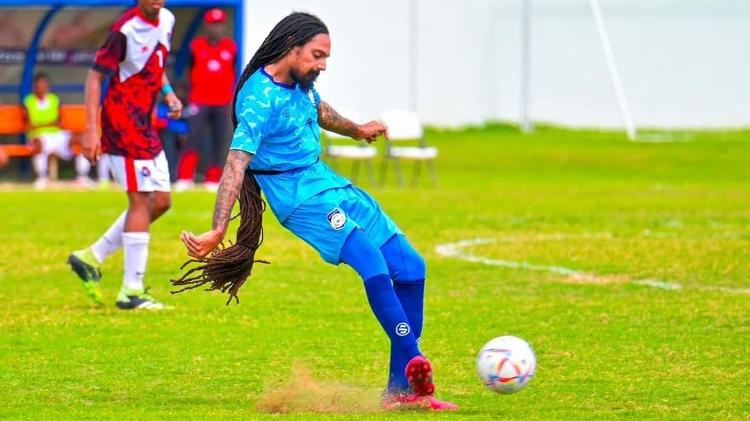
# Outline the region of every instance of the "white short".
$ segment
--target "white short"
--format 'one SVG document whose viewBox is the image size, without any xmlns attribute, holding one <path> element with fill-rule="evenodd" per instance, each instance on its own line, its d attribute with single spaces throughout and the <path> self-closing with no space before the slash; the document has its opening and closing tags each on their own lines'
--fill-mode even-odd
<svg viewBox="0 0 750 421">
<path fill-rule="evenodd" d="M 105 154 L 102 159 L 107 160 L 111 169 L 112 173 L 115 178 L 127 192 L 147 192 L 160 191 L 169 192 L 171 188 L 168 163 L 164 151 L 162 151 L 157 156 L 152 159 L 134 159 L 117 155 L 113 155 Z"/>
<path fill-rule="evenodd" d="M 55 133 L 48 133 L 40 135 L 39 139 L 41 143 L 41 152 L 45 155 L 49 155 L 53 154 L 63 160 L 69 160 L 74 156 L 69 146 L 71 136 L 68 131 L 60 131 Z"/>
</svg>

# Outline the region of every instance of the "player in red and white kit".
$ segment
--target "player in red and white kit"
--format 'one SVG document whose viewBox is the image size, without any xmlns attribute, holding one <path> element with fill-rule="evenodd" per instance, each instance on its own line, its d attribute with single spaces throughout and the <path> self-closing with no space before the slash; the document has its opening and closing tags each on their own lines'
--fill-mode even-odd
<svg viewBox="0 0 750 421">
<path fill-rule="evenodd" d="M 214 8 L 206 11 L 203 18 L 205 34 L 197 37 L 190 44 L 191 65 L 190 70 L 190 88 L 188 112 L 190 116 L 190 130 L 187 147 L 181 156 L 178 168 L 178 178 L 175 188 L 176 192 L 193 187 L 196 171 L 203 177 L 204 185 L 210 191 L 218 190 L 218 184 L 229 148 L 229 143 L 232 136 L 231 115 L 231 107 L 236 77 L 237 46 L 233 40 L 225 36 L 227 15 L 222 9 Z"/>
<path fill-rule="evenodd" d="M 87 113 L 87 129 L 83 139 L 84 154 L 90 161 L 107 160 L 116 179 L 125 190 L 129 201 L 129 206 L 99 240 L 89 247 L 72 253 L 67 260 L 81 280 L 88 295 L 98 303 L 103 302 L 99 281 L 101 277 L 101 265 L 105 258 L 120 248 L 124 247 L 124 279 L 116 304 L 120 309 L 165 309 L 164 305 L 149 295 L 145 289 L 143 280 L 147 262 L 150 224 L 170 208 L 170 180 L 168 166 L 156 129 L 152 125 L 152 115 L 159 93 L 163 93 L 170 108 L 170 117 L 177 118 L 181 115 L 182 105 L 170 85 L 164 70 L 175 20 L 174 15 L 164 7 L 164 0 L 138 0 L 138 4 L 123 14 L 113 25 L 104 44 L 97 52 L 94 63 L 87 76 L 85 87 L 85 102 Z M 97 125 L 102 81 L 105 76 L 111 76 L 109 86 L 101 108 L 101 128 Z"/>
</svg>

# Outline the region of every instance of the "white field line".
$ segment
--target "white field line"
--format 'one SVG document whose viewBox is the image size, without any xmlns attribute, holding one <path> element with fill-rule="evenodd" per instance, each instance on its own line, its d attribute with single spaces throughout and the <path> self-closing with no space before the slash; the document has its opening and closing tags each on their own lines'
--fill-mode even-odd
<svg viewBox="0 0 750 421">
<path fill-rule="evenodd" d="M 637 280 L 633 281 L 634 284 L 648 286 L 661 289 L 670 290 L 678 290 L 683 288 L 682 284 L 671 282 L 667 282 L 658 280 L 648 279 L 641 280 Z"/>
<path fill-rule="evenodd" d="M 579 282 L 595 284 L 611 283 L 615 279 L 630 279 L 626 276 L 607 276 L 584 272 L 562 266 L 533 264 L 528 262 L 490 258 L 477 255 L 465 250 L 471 247 L 488 244 L 549 241 L 561 241 L 573 239 L 613 239 L 612 233 L 583 233 L 581 234 L 552 234 L 521 237 L 483 238 L 470 239 L 438 245 L 435 250 L 441 256 L 455 258 L 466 261 L 492 266 L 548 272 L 571 277 Z M 638 279 L 629 281 L 635 284 L 666 290 L 680 290 L 685 288 L 681 283 L 654 279 Z M 750 288 L 739 288 L 723 286 L 700 285 L 691 288 L 735 294 L 750 294 Z"/>
<path fill-rule="evenodd" d="M 639 133 L 638 137 L 633 141 L 640 143 L 678 143 L 693 142 L 694 138 L 691 134 L 683 133 Z"/>
</svg>

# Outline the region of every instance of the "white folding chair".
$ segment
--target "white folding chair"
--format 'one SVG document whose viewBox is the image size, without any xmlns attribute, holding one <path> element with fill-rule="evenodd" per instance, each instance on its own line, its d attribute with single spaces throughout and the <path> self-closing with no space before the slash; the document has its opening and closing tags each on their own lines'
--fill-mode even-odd
<svg viewBox="0 0 750 421">
<path fill-rule="evenodd" d="M 386 149 L 381 168 L 381 184 L 384 184 L 389 165 L 392 161 L 399 182 L 403 187 L 404 179 L 400 162 L 404 160 L 414 161 L 412 184 L 416 186 L 420 173 L 422 162 L 430 169 L 433 184 L 437 184 L 437 178 L 434 161 L 438 154 L 438 149 L 427 145 L 425 141 L 423 128 L 416 113 L 406 110 L 391 109 L 383 113 L 381 120 L 388 128 L 389 142 L 386 142 Z M 417 146 L 394 146 L 392 142 L 407 142 L 412 141 Z"/>
<path fill-rule="evenodd" d="M 341 159 L 353 160 L 351 178 L 352 182 L 356 182 L 358 177 L 360 162 L 363 162 L 368 173 L 368 177 L 371 185 L 375 183 L 374 168 L 373 163 L 377 153 L 376 148 L 367 144 L 363 141 L 358 145 L 350 145 L 333 144 L 332 140 L 337 139 L 351 139 L 336 133 L 324 130 L 326 141 L 324 150 L 327 158 L 333 168 L 336 169 L 338 160 Z M 334 108 L 340 115 L 356 123 L 361 123 L 360 115 L 354 110 L 347 108 Z"/>
</svg>

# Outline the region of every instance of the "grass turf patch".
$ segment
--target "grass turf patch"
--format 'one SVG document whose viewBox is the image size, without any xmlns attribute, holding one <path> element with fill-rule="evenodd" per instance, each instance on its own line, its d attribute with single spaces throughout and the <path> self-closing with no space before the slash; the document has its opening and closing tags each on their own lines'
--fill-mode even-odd
<svg viewBox="0 0 750 421">
<path fill-rule="evenodd" d="M 423 350 L 435 363 L 438 395 L 462 406 L 458 416 L 493 418 L 502 413 L 524 418 L 743 418 L 750 412 L 748 295 L 696 288 L 702 285 L 750 288 L 750 173 L 748 132 L 694 132 L 687 143 L 631 143 L 618 134 L 544 128 L 526 137 L 499 125 L 482 129 L 428 132 L 428 142 L 440 148 L 438 187 L 430 186 L 425 177 L 418 188 L 365 186 L 392 216 L 429 263 Z M 214 196 L 201 192 L 175 193 L 173 209 L 153 226 L 147 280 L 155 296 L 177 308 L 165 313 L 124 313 L 111 306 L 92 308 L 64 262 L 69 252 L 93 242 L 126 206 L 122 192 L 37 192 L 14 189 L 0 192 L 0 222 L 4 260 L 0 272 L 0 385 L 0 416 L 14 418 L 205 418 L 273 418 L 260 404 L 270 391 L 312 389 L 308 382 L 289 387 L 295 361 L 304 364 L 316 385 L 333 385 L 333 395 L 362 394 L 366 406 L 343 405 L 320 415 L 312 404 L 294 408 L 306 418 L 373 419 L 414 417 L 410 414 L 371 413 L 369 409 L 387 378 L 388 343 L 368 307 L 361 282 L 349 268 L 325 265 L 313 250 L 282 228 L 269 213 L 266 217 L 266 241 L 257 256 L 273 263 L 259 266 L 240 294 L 241 305 L 224 306 L 225 296 L 193 291 L 170 297 L 168 279 L 177 275 L 185 254 L 177 236 L 182 229 L 198 232 L 209 228 Z M 527 339 L 537 351 L 539 370 L 529 387 L 516 395 L 498 396 L 483 389 L 475 374 L 474 357 L 488 339 L 507 333 Z M 686 286 L 681 290 L 661 290 L 628 282 L 574 283 L 557 273 L 485 265 L 439 255 L 436 246 L 471 238 L 516 239 L 467 249 L 487 258 L 563 266 L 590 273 L 678 281 Z M 114 303 L 122 274 L 120 253 L 105 262 L 103 286 L 107 303 Z M 547 235 L 601 233 L 603 238 L 533 241 Z"/>
</svg>

